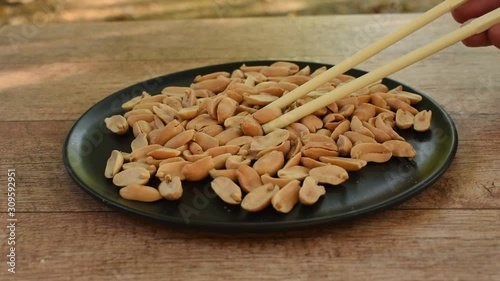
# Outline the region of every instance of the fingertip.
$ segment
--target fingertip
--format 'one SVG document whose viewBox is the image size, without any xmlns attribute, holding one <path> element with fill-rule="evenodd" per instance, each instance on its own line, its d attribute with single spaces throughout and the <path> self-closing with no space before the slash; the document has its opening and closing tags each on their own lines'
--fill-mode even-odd
<svg viewBox="0 0 500 281">
<path fill-rule="evenodd" d="M 487 31 L 487 36 L 492 45 L 500 49 L 500 24 L 496 24 Z"/>
<path fill-rule="evenodd" d="M 465 40 L 462 41 L 465 46 L 470 47 L 480 47 L 487 46 L 491 45 L 491 43 L 486 32 L 482 32 L 484 33 L 477 34 L 465 39 Z"/>
</svg>

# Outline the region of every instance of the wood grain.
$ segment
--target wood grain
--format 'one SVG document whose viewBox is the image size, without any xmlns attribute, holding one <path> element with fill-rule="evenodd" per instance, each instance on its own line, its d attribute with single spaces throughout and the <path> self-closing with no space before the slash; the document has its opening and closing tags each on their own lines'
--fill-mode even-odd
<svg viewBox="0 0 500 281">
<path fill-rule="evenodd" d="M 236 61 L 266 59 L 287 59 L 334 63 L 409 21 L 417 15 L 385 15 L 279 18 L 257 18 L 106 23 L 46 24 L 27 38 L 27 26 L 3 27 L 0 34 L 0 169 L 16 168 L 16 190 L 18 274 L 8 274 L 5 263 L 7 231 L 0 231 L 2 263 L 0 280 L 323 280 L 496 280 L 500 278 L 500 197 L 499 122 L 500 87 L 498 50 L 491 48 L 470 49 L 458 44 L 397 73 L 392 77 L 426 93 L 450 113 L 457 127 L 459 138 L 458 152 L 451 166 L 438 181 L 420 194 L 398 206 L 357 220 L 320 228 L 289 232 L 226 234 L 175 228 L 143 220 L 109 207 L 85 193 L 71 180 L 62 163 L 62 147 L 66 136 L 76 120 L 96 102 L 129 85 L 172 72 L 207 65 Z M 369 71 L 405 53 L 417 45 L 424 44 L 457 27 L 450 16 L 446 16 L 358 67 Z M 0 221 L 7 222 L 6 198 L 1 196 Z M 0 182 L 5 183 L 5 172 L 0 172 Z M 11 41 L 16 34 L 26 40 Z M 6 184 L 2 184 L 1 191 L 4 196 Z"/>
</svg>

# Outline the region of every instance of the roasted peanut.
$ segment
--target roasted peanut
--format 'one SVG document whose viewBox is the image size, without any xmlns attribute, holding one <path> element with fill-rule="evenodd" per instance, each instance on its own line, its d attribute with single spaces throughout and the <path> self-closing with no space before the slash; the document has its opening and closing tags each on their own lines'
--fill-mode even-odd
<svg viewBox="0 0 500 281">
<path fill-rule="evenodd" d="M 318 185 L 318 184 L 317 180 L 312 177 L 309 176 L 304 179 L 302 186 L 299 190 L 299 200 L 302 204 L 307 205 L 312 205 L 316 203 L 319 199 L 321 196 L 325 195 L 326 191 L 324 186 Z"/>
<path fill-rule="evenodd" d="M 160 184 L 158 188 L 158 189 L 160 193 L 165 199 L 170 200 L 177 200 L 181 197 L 183 193 L 183 189 L 180 177 L 176 176 L 177 177 L 169 178 L 171 177 L 166 177 Z"/>
<path fill-rule="evenodd" d="M 415 131 L 422 132 L 429 130 L 432 115 L 432 111 L 428 110 L 425 110 L 418 112 L 415 116 L 413 127 Z"/>
<path fill-rule="evenodd" d="M 338 185 L 346 181 L 349 177 L 347 171 L 343 168 L 339 166 L 333 165 L 326 165 L 311 169 L 309 172 L 310 177 L 314 178 L 317 182 L 321 183 L 325 183 L 333 185 Z"/>
<path fill-rule="evenodd" d="M 152 202 L 160 200 L 162 197 L 159 191 L 155 188 L 138 184 L 130 184 L 120 189 L 119 193 L 121 197 L 125 199 L 138 201 L 145 202 Z"/>
<path fill-rule="evenodd" d="M 282 213 L 289 213 L 298 202 L 299 201 L 299 197 L 300 181 L 294 180 L 289 183 L 277 191 L 273 196 L 271 202 L 275 210 Z"/>
<path fill-rule="evenodd" d="M 113 176 L 113 183 L 117 186 L 124 186 L 136 184 L 139 185 L 143 185 L 147 183 L 149 181 L 150 175 L 149 171 L 147 169 L 140 167 L 136 168 L 133 168 L 125 170 L 122 171 Z"/>
<path fill-rule="evenodd" d="M 257 187 L 250 192 L 245 196 L 241 202 L 241 207 L 245 210 L 252 212 L 256 212 L 262 210 L 268 206 L 271 202 L 273 196 L 278 192 L 279 188 L 278 186 L 269 183 Z"/>
<path fill-rule="evenodd" d="M 124 160 L 123 156 L 121 152 L 117 150 L 113 150 L 109 158 L 108 158 L 104 174 L 106 178 L 112 179 L 121 169 L 124 162 Z"/>
<path fill-rule="evenodd" d="M 262 184 L 259 174 L 251 167 L 247 165 L 241 165 L 237 168 L 236 172 L 237 178 L 240 185 L 242 189 L 246 192 L 250 192 Z"/>
<path fill-rule="evenodd" d="M 236 205 L 241 203 L 242 199 L 242 195 L 240 187 L 233 182 L 230 178 L 224 177 L 217 177 L 212 180 L 211 186 L 215 193 L 225 202 L 229 204 Z"/>
<path fill-rule="evenodd" d="M 110 117 L 104 119 L 107 128 L 113 132 L 119 135 L 123 135 L 124 134 L 128 131 L 129 125 L 129 124 L 125 118 L 126 117 L 124 117 L 120 115 L 114 115 Z"/>
<path fill-rule="evenodd" d="M 361 143 L 351 148 L 351 157 L 355 159 L 359 159 L 364 160 L 368 162 L 373 162 L 382 163 L 388 161 L 392 156 L 392 150 L 382 144 L 376 143 Z"/>
</svg>

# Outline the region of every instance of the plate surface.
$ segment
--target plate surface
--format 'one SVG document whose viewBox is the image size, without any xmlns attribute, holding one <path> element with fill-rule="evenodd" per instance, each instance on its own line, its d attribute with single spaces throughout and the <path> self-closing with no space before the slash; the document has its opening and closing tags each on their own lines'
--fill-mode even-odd
<svg viewBox="0 0 500 281">
<path fill-rule="evenodd" d="M 455 126 L 449 115 L 436 103 L 424 94 L 394 80 L 384 78 L 384 82 L 390 89 L 402 84 L 406 91 L 417 93 L 423 96 L 423 100 L 416 105 L 417 109 L 427 109 L 433 112 L 431 128 L 428 132 L 418 133 L 409 129 L 399 133 L 416 148 L 417 156 L 413 161 L 393 157 L 389 162 L 381 164 L 370 163 L 359 172 L 349 172 L 350 180 L 339 186 L 328 186 L 326 195 L 312 207 L 299 204 L 288 214 L 280 214 L 270 207 L 259 213 L 250 213 L 243 210 L 238 206 L 229 206 L 217 197 L 211 189 L 209 180 L 193 183 L 185 182 L 183 197 L 177 201 L 162 200 L 154 203 L 145 203 L 126 200 L 119 196 L 119 189 L 103 176 L 106 162 L 112 150 L 130 151 L 130 143 L 133 138 L 132 132 L 122 137 L 111 133 L 104 125 L 104 119 L 115 114 L 122 114 L 121 104 L 144 91 L 154 94 L 160 92 L 165 86 L 188 86 L 196 75 L 219 71 L 231 71 L 239 67 L 244 63 L 248 65 L 270 65 L 273 61 L 253 61 L 251 62 L 239 62 L 210 66 L 173 73 L 136 84 L 112 94 L 92 107 L 76 122 L 66 138 L 63 150 L 63 159 L 68 172 L 81 188 L 106 203 L 128 212 L 171 225 L 196 227 L 208 230 L 239 231 L 279 231 L 326 224 L 342 220 L 351 219 L 374 212 L 405 201 L 431 185 L 442 175 L 452 162 L 456 152 L 458 140 Z M 302 67 L 309 65 L 314 70 L 325 65 L 312 62 L 294 62 Z M 363 75 L 364 71 L 354 69 L 346 73 L 357 77 Z"/>
</svg>

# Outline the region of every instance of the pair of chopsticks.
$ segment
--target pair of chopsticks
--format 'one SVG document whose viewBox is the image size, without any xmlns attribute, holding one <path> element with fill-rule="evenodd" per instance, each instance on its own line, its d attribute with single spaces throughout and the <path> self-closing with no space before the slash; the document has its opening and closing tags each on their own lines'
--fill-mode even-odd
<svg viewBox="0 0 500 281">
<path fill-rule="evenodd" d="M 329 104 L 394 73 L 425 58 L 446 48 L 471 36 L 485 31 L 495 24 L 500 23 L 500 8 L 497 9 L 476 19 L 439 39 L 413 51 L 346 84 L 282 115 L 263 125 L 263 130 L 268 133 L 278 128 L 282 128 L 320 109 Z M 449 12 L 468 0 L 446 0 L 420 16 L 405 26 L 358 52 L 349 58 L 331 68 L 266 106 L 265 108 L 283 108 L 292 103 L 296 100 L 373 56 L 448 12 Z"/>
</svg>

